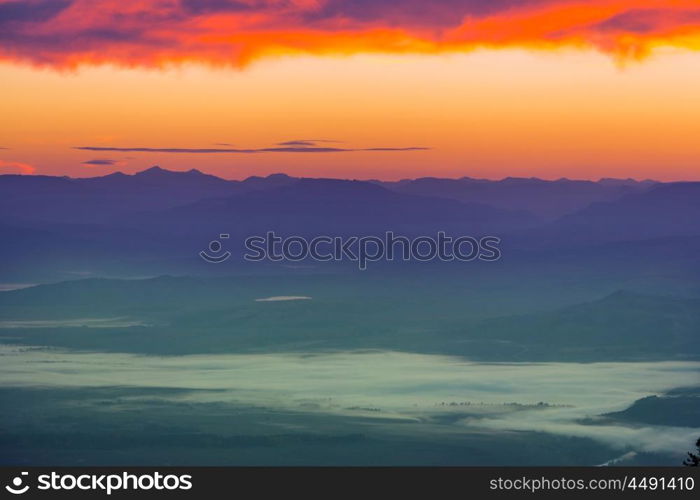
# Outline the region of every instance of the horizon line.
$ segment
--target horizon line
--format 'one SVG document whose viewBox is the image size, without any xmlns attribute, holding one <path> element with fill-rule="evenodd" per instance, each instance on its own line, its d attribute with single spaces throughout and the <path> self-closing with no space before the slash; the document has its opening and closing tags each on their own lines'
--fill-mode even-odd
<svg viewBox="0 0 700 500">
<path fill-rule="evenodd" d="M 424 175 L 413 177 L 405 177 L 395 180 L 390 180 L 373 177 L 366 178 L 332 177 L 324 176 L 316 177 L 291 175 L 284 172 L 276 172 L 265 175 L 251 175 L 239 178 L 228 178 L 206 172 L 196 168 L 185 170 L 171 170 L 154 165 L 143 170 L 128 173 L 118 170 L 99 175 L 87 176 L 56 175 L 29 173 L 0 173 L 0 177 L 14 176 L 31 177 L 48 177 L 77 180 L 102 178 L 118 174 L 131 177 L 154 170 L 177 174 L 196 173 L 227 181 L 240 182 L 254 178 L 267 178 L 275 176 L 284 176 L 294 179 L 322 179 L 369 182 L 382 182 L 393 183 L 425 179 L 446 180 L 468 180 L 491 182 L 500 182 L 508 180 L 538 180 L 548 182 L 558 182 L 562 181 L 599 183 L 603 181 L 631 181 L 639 183 L 664 183 L 687 182 L 700 182 L 700 180 L 680 180 L 664 181 L 648 178 L 618 177 L 600 177 L 596 179 L 588 178 L 573 178 L 565 177 L 549 178 L 534 176 L 517 176 L 511 175 L 499 178 L 493 177 L 473 177 L 466 175 L 458 177 L 448 177 Z"/>
</svg>

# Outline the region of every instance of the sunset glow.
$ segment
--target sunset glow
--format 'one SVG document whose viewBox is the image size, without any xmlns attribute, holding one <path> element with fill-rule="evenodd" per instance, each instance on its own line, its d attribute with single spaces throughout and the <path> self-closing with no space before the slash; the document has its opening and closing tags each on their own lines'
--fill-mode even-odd
<svg viewBox="0 0 700 500">
<path fill-rule="evenodd" d="M 485 2 L 448 0 L 433 2 L 343 2 L 331 0 L 261 1 L 144 1 L 134 2 L 66 0 L 21 2 L 0 0 L 0 76 L 2 92 L 0 138 L 0 172 L 82 176 L 102 175 L 117 170 L 132 172 L 157 164 L 173 169 L 198 169 L 232 179 L 283 171 L 292 175 L 392 179 L 421 176 L 484 177 L 524 176 L 589 178 L 614 177 L 699 180 L 700 82 L 700 7 L 697 1 L 555 0 Z"/>
</svg>

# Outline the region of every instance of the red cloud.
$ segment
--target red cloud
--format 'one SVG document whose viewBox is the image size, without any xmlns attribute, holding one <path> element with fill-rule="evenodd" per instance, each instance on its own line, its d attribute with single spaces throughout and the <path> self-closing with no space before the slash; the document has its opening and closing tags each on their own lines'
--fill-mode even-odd
<svg viewBox="0 0 700 500">
<path fill-rule="evenodd" d="M 622 58 L 643 57 L 658 45 L 672 45 L 695 49 L 700 48 L 700 1 L 694 0 L 413 0 L 0 0 L 0 59 L 61 68 L 72 68 L 80 65 L 109 63 L 125 66 L 159 67 L 174 63 L 192 61 L 220 65 L 243 66 L 256 58 L 284 54 L 349 54 L 369 52 L 402 53 L 432 53 L 470 50 L 480 47 L 520 47 L 553 48 L 571 46 L 595 48 Z"/>
<path fill-rule="evenodd" d="M 5 174 L 33 174 L 36 169 L 34 166 L 28 164 L 17 162 L 7 162 L 0 159 L 0 173 Z"/>
</svg>

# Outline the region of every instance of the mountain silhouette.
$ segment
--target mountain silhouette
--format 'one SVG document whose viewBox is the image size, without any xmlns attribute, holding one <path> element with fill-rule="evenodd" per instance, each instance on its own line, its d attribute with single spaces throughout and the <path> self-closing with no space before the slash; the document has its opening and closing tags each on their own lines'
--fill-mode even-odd
<svg viewBox="0 0 700 500">
<path fill-rule="evenodd" d="M 460 202 L 443 198 L 409 195 L 394 192 L 370 182 L 329 179 L 299 179 L 280 187 L 257 190 L 223 198 L 211 198 L 168 210 L 143 214 L 138 219 L 138 223 L 173 233 L 207 233 L 233 232 L 257 234 L 272 230 L 285 234 L 314 235 L 327 234 L 349 234 L 368 235 L 391 231 L 400 234 L 434 234 L 441 231 L 480 235 L 502 232 L 531 226 L 537 222 L 537 218 L 525 212 L 504 210 L 481 204 Z"/>
<path fill-rule="evenodd" d="M 700 182 L 680 182 L 682 183 L 659 184 L 644 192 L 626 195 L 614 201 L 595 203 L 577 212 L 563 217 L 528 236 L 531 240 L 536 239 L 543 243 L 565 242 L 569 245 L 600 243 L 614 241 L 640 240 L 676 236 L 700 235 Z"/>
<path fill-rule="evenodd" d="M 475 179 L 423 179 L 388 182 L 314 178 L 298 178 L 279 173 L 265 177 L 253 176 L 241 181 L 226 180 L 194 169 L 179 172 L 153 167 L 132 175 L 117 172 L 100 177 L 78 178 L 25 175 L 0 175 L 0 234 L 7 243 L 0 248 L 0 257 L 13 260 L 13 267 L 7 273 L 40 269 L 39 262 L 52 267 L 81 267 L 85 261 L 98 270 L 107 261 L 121 272 L 138 262 L 138 273 L 154 263 L 184 259 L 195 260 L 202 247 L 222 232 L 231 234 L 230 243 L 242 245 L 244 237 L 275 231 L 281 235 L 369 236 L 391 231 L 398 235 L 429 236 L 441 231 L 454 235 L 494 235 L 502 238 L 505 254 L 511 262 L 531 255 L 559 263 L 567 257 L 564 246 L 579 263 L 596 263 L 597 269 L 612 269 L 622 254 L 643 257 L 645 267 L 657 257 L 677 254 L 672 247 L 695 248 L 700 229 L 700 183 L 658 183 L 603 178 L 600 182 L 509 178 L 498 181 Z M 591 201 L 585 207 L 551 221 L 552 215 Z"/>
<path fill-rule="evenodd" d="M 592 203 L 617 199 L 627 194 L 642 192 L 654 185 L 653 181 L 638 182 L 630 179 L 602 179 L 598 182 L 564 179 L 549 181 L 536 178 L 518 178 L 510 177 L 497 181 L 493 181 L 466 177 L 458 179 L 443 179 L 426 177 L 413 180 L 405 180 L 397 182 L 376 182 L 383 186 L 401 193 L 443 197 L 465 202 L 474 202 L 486 204 L 504 209 L 529 211 L 539 216 L 550 220 L 586 207 Z"/>
</svg>

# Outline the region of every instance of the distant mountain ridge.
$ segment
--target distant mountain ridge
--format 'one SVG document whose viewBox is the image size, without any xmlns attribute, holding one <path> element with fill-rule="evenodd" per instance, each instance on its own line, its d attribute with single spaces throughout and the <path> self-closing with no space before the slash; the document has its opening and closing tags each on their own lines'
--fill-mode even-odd
<svg viewBox="0 0 700 500">
<path fill-rule="evenodd" d="M 110 217 L 120 213 L 163 209 L 194 202 L 201 199 L 239 194 L 259 189 L 281 186 L 293 180 L 282 174 L 271 175 L 267 178 L 251 177 L 243 181 L 229 181 L 194 169 L 184 172 L 166 170 L 156 166 L 129 176 L 118 171 L 101 177 L 76 178 L 22 175 L 0 175 L 0 216 L 6 219 L 37 219 L 60 222 L 83 223 L 103 222 Z"/>
<path fill-rule="evenodd" d="M 527 240 L 536 241 L 541 245 L 549 245 L 564 241 L 571 245 L 587 245 L 607 242 L 640 240 L 678 236 L 694 236 L 700 234 L 700 182 L 684 182 L 680 183 L 657 184 L 645 191 L 629 194 L 612 201 L 593 203 L 581 210 L 564 216 L 526 236 Z"/>
<path fill-rule="evenodd" d="M 426 177 L 412 180 L 404 180 L 396 182 L 374 181 L 388 188 L 402 193 L 445 197 L 461 201 L 483 203 L 505 209 L 516 210 L 526 210 L 544 218 L 553 219 L 586 207 L 592 203 L 606 201 L 612 201 L 628 194 L 643 192 L 659 183 L 650 180 L 638 181 L 631 179 L 602 179 L 598 181 L 559 179 L 551 181 L 534 178 L 518 178 L 510 177 L 499 180 L 476 179 L 467 177 L 456 179 L 446 179 Z"/>
<path fill-rule="evenodd" d="M 5 218 L 24 217 L 69 222 L 99 222 L 102 216 L 128 211 L 163 209 L 192 203 L 202 199 L 225 197 L 286 186 L 305 179 L 281 174 L 273 174 L 266 177 L 253 176 L 241 181 L 228 180 L 193 169 L 186 171 L 172 171 L 155 166 L 132 175 L 116 172 L 103 176 L 79 178 L 8 174 L 0 176 L 0 209 Z M 400 194 L 444 198 L 466 203 L 486 205 L 505 210 L 530 212 L 542 218 L 552 220 L 597 202 L 614 200 L 631 193 L 641 193 L 658 183 L 654 181 L 637 181 L 630 179 L 603 179 L 596 181 L 559 179 L 552 181 L 533 178 L 507 178 L 500 180 L 477 179 L 466 177 L 458 179 L 445 179 L 425 177 L 394 182 L 372 180 L 366 181 L 335 179 L 338 187 L 342 182 L 360 182 L 371 183 Z"/>
<path fill-rule="evenodd" d="M 244 237 L 275 231 L 282 235 L 317 236 L 379 235 L 388 231 L 409 236 L 431 236 L 440 231 L 461 235 L 502 237 L 506 257 L 517 258 L 520 251 L 556 253 L 560 247 L 580 248 L 579 257 L 592 261 L 610 255 L 601 245 L 619 242 L 640 242 L 654 239 L 695 238 L 700 236 L 700 183 L 662 183 L 607 178 L 597 182 L 508 178 L 498 181 L 478 179 L 440 179 L 428 178 L 390 182 L 296 177 L 279 174 L 236 181 L 223 179 L 195 170 L 176 172 L 154 167 L 132 175 L 117 172 L 100 177 L 83 178 L 19 175 L 0 175 L 0 236 L 7 243 L 0 247 L 0 257 L 13 264 L 12 274 L 61 261 L 61 267 L 78 268 L 90 261 L 98 272 L 106 262 L 113 262 L 121 271 L 134 264 L 139 273 L 151 263 L 165 261 L 198 263 L 198 252 L 219 234 L 230 233 L 231 252 L 241 251 Z M 572 207 L 585 205 L 570 213 Z"/>
<path fill-rule="evenodd" d="M 255 190 L 232 196 L 206 199 L 171 209 L 142 215 L 139 222 L 151 224 L 153 228 L 168 228 L 173 233 L 185 230 L 196 231 L 221 232 L 223 228 L 233 228 L 239 231 L 252 233 L 271 230 L 284 234 L 295 234 L 308 236 L 326 234 L 375 234 L 391 231 L 401 234 L 435 234 L 440 230 L 462 234 L 482 234 L 506 231 L 532 226 L 538 222 L 537 218 L 524 211 L 504 210 L 483 204 L 467 203 L 436 197 L 418 196 L 398 193 L 367 181 L 302 178 L 278 187 Z"/>
<path fill-rule="evenodd" d="M 207 180 L 213 183 L 225 183 L 230 185 L 247 184 L 254 184 L 264 180 L 279 182 L 305 178 L 292 176 L 282 173 L 276 173 L 265 176 L 251 176 L 243 180 L 232 180 L 205 173 L 195 168 L 185 171 L 165 169 L 157 165 L 128 175 L 118 170 L 101 176 L 83 177 L 57 176 L 25 174 L 0 174 L 0 189 L 10 183 L 17 185 L 42 180 L 46 182 L 71 183 L 78 185 L 97 185 L 110 181 L 135 182 L 139 180 L 149 180 L 164 183 L 173 183 L 177 180 L 190 181 Z M 614 178 L 602 178 L 598 181 L 586 180 L 573 180 L 565 178 L 554 180 L 547 180 L 534 177 L 508 177 L 498 180 L 485 179 L 468 177 L 452 178 L 421 177 L 414 179 L 403 179 L 399 181 L 383 181 L 375 179 L 369 179 L 365 181 L 386 186 L 406 186 L 412 184 L 418 185 L 432 181 L 436 181 L 483 185 L 493 184 L 508 185 L 532 185 L 537 184 L 546 185 L 576 184 L 587 185 L 596 184 L 612 186 L 648 186 L 660 183 L 657 181 Z M 334 180 L 358 180 L 338 178 Z"/>
</svg>

